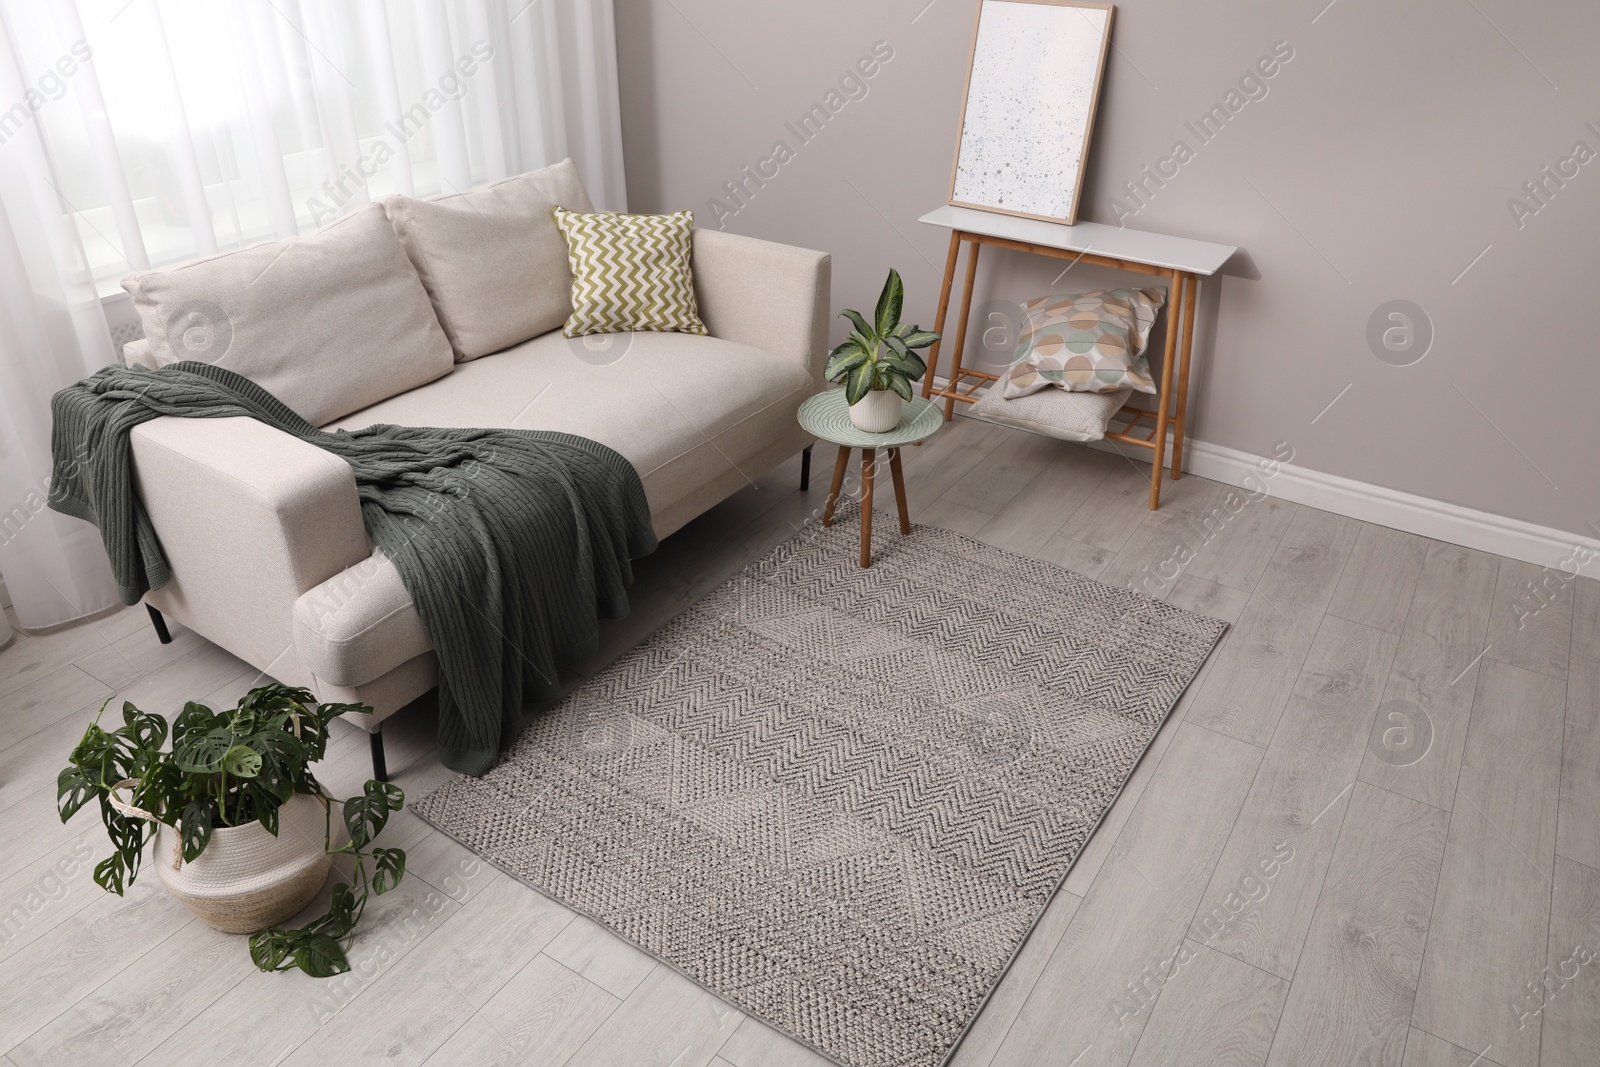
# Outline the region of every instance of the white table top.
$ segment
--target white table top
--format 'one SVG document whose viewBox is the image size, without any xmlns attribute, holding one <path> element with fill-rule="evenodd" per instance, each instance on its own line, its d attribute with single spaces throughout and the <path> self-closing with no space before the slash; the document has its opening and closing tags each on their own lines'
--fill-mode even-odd
<svg viewBox="0 0 1600 1067">
<path fill-rule="evenodd" d="M 1108 257 L 1207 276 L 1213 275 L 1236 251 L 1235 247 L 1090 222 L 1068 225 L 968 208 L 947 205 L 935 209 L 919 219 L 922 223 L 1077 252 L 1087 252 Z"/>
</svg>

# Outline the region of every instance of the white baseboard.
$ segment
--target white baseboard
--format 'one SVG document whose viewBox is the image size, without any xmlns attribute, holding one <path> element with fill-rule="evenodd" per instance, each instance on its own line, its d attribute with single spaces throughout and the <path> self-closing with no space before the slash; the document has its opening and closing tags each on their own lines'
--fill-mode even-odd
<svg viewBox="0 0 1600 1067">
<path fill-rule="evenodd" d="M 1279 464 L 1276 475 L 1266 480 L 1272 496 L 1387 527 L 1555 569 L 1562 569 L 1600 578 L 1600 540 L 1289 464 Z M 1235 486 L 1260 486 L 1266 458 L 1190 438 L 1185 445 L 1183 472 Z M 1149 463 L 1150 452 L 1105 441 L 1090 446 Z"/>
<path fill-rule="evenodd" d="M 1600 538 L 1572 533 L 1280 462 L 1268 485 L 1272 496 L 1379 525 L 1550 568 L 1577 572 L 1600 579 Z M 1186 441 L 1182 471 L 1229 485 L 1259 487 L 1266 458 L 1191 438 Z M 1105 440 L 1090 443 L 1089 447 L 1118 454 L 1148 464 L 1152 456 L 1149 450 Z M 970 405 L 957 404 L 957 414 L 965 414 Z M 935 377 L 935 386 L 944 387 L 946 379 Z"/>
</svg>

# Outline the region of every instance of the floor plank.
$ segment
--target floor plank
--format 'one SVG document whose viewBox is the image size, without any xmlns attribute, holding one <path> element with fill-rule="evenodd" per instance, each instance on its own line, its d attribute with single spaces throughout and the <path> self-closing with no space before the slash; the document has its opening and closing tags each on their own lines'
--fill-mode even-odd
<svg viewBox="0 0 1600 1067">
<path fill-rule="evenodd" d="M 997 444 L 1016 432 L 968 418 L 958 417 L 921 446 L 902 449 L 902 458 L 908 501 L 913 511 L 938 499 L 985 459 Z M 875 495 L 885 514 L 893 513 L 893 497 L 891 493 Z M 859 496 L 859 467 L 854 465 L 850 470 L 855 480 L 846 479 L 854 496 Z"/>
<path fill-rule="evenodd" d="M 18 1067 L 55 1067 L 68 1063 L 75 1067 L 123 1067 L 133 1061 L 109 1042 L 77 1010 L 68 1010 L 49 1022 L 27 1040 L 12 1050 L 9 1057 L 0 1062 Z"/>
<path fill-rule="evenodd" d="M 1077 447 L 1069 443 L 1038 435 L 1019 432 L 1004 436 L 977 465 L 941 495 L 941 500 L 992 516 L 997 515 L 1032 482 L 1046 466 L 1058 462 L 1065 451 Z"/>
<path fill-rule="evenodd" d="M 261 685 L 269 681 L 248 664 L 215 645 L 205 644 L 183 658 L 156 668 L 119 689 L 112 705 L 119 708 L 125 700 L 144 711 L 159 714 L 171 720 L 180 712 L 185 703 L 241 678 L 256 679 L 252 684 Z"/>
<path fill-rule="evenodd" d="M 364 991 L 406 959 L 412 951 L 462 907 L 420 879 L 407 877 L 395 889 L 370 901 L 349 952 L 351 971 L 328 979 L 314 979 L 295 971 L 270 974 L 253 972 L 223 993 L 190 1024 L 168 1038 L 151 1055 L 152 1061 L 173 1067 L 274 1067 L 323 1029 L 354 1041 L 369 1033 L 359 1011 L 344 1012 Z M 303 923 L 326 907 L 326 889 L 322 898 L 291 922 Z M 235 951 L 246 952 L 242 943 Z"/>
<path fill-rule="evenodd" d="M 483 1006 L 554 938 L 572 917 L 570 912 L 504 876 L 490 881 L 411 952 L 404 965 L 390 970 L 362 991 L 349 1008 L 363 1020 L 359 1030 L 321 1028 L 284 1062 L 288 1065 L 323 1065 L 342 1059 L 390 1064 L 421 1064 L 434 1054 L 468 1017 Z"/>
<path fill-rule="evenodd" d="M 1546 969 L 1534 982 L 1532 988 L 1523 987 L 1516 1001 L 1521 1022 L 1537 1011 L 1541 1028 L 1540 1067 L 1600 1063 L 1600 871 L 1560 857 L 1556 862 Z"/>
<path fill-rule="evenodd" d="M 1429 548 L 1428 538 L 1371 524 L 1364 524 L 1343 574 L 1327 609 L 1329 614 L 1393 633 L 1399 633 L 1404 624 Z"/>
<path fill-rule="evenodd" d="M 1600 869 L 1600 581 L 1581 579 L 1574 589 L 1574 624 L 1569 661 L 1566 718 L 1561 777 L 1557 853 L 1596 869 Z"/>
<path fill-rule="evenodd" d="M 1245 489 L 1231 488 L 1222 497 L 1222 510 L 1215 518 L 1215 534 L 1198 554 L 1189 571 L 1195 577 L 1247 591 L 1254 589 L 1297 512 L 1295 505 L 1274 496 L 1252 497 Z"/>
<path fill-rule="evenodd" d="M 1416 1026 L 1466 1049 L 1493 1044 L 1506 1067 L 1534 1067 L 1538 1060 L 1539 1028 L 1520 1028 L 1509 1010 L 1484 1010 L 1486 1005 L 1503 1004 L 1541 973 L 1546 961 L 1555 845 L 1559 767 L 1565 711 L 1565 687 L 1556 678 L 1490 660 L 1483 665 L 1463 763 L 1415 1013 Z"/>
<path fill-rule="evenodd" d="M 1048 544 L 1077 508 L 1090 498 L 1109 473 L 1109 466 L 1092 458 L 1101 454 L 1078 448 L 1062 450 L 1054 462 L 1049 463 L 979 531 L 979 538 L 996 547 L 1034 557 Z"/>
<path fill-rule="evenodd" d="M 1149 783 L 1155 775 L 1211 666 L 1212 661 L 1208 661 L 1163 724 L 1130 774 L 1116 800 L 1104 814 L 1100 823 L 1073 863 L 1063 888 L 1081 897 L 1085 895 L 1105 864 Z"/>
<path fill-rule="evenodd" d="M 950 1061 L 950 1067 L 988 1067 L 1013 1024 L 1025 1000 L 1082 902 L 1081 898 L 1063 890 L 1057 893 L 1024 944 L 1004 979 L 992 994 Z M 765 1067 L 760 1063 L 742 1064 L 738 1067 Z"/>
<path fill-rule="evenodd" d="M 1400 1062 L 1409 1031 L 1419 970 L 1445 842 L 1448 813 L 1358 782 L 1354 788 L 1334 854 L 1268 1061 L 1271 1067 L 1345 1067 L 1352 1064 L 1391 1064 Z"/>
<path fill-rule="evenodd" d="M 60 853 L 78 835 L 97 825 L 98 811 L 90 807 L 80 810 L 68 825 L 61 822 L 56 804 L 57 794 L 55 783 L 51 782 L 42 788 L 18 800 L 0 813 L 0 878 L 7 878 L 32 864 L 41 857 Z M 58 771 L 53 758 L 48 766 Z"/>
<path fill-rule="evenodd" d="M 1194 958 L 1164 985 L 1129 1067 L 1258 1067 L 1265 1063 L 1291 983 L 1192 941 L 1188 943 Z"/>
<path fill-rule="evenodd" d="M 1037 553 L 1038 558 L 1096 579 L 1114 556 L 1114 552 L 1083 543 L 1058 532 Z"/>
<path fill-rule="evenodd" d="M 938 498 L 914 510 L 913 517 L 915 522 L 945 529 L 975 538 L 993 517 L 990 513 L 976 510 L 953 502 L 945 498 Z M 899 538 L 898 529 L 891 527 L 886 530 L 875 527 L 873 541 L 875 555 L 882 552 L 886 538 Z"/>
<path fill-rule="evenodd" d="M 1503 558 L 1500 563 L 1488 633 L 1488 658 L 1542 673 L 1559 674 L 1567 669 L 1572 630 L 1574 575 L 1561 570 Z"/>
<path fill-rule="evenodd" d="M 1230 631 L 1216 655 L 1217 663 L 1190 715 L 1194 723 L 1263 747 L 1268 743 L 1312 645 L 1312 639 L 1360 529 L 1355 521 L 1302 507 L 1289 525 L 1236 627 Z"/>
<path fill-rule="evenodd" d="M 1324 620 L 1281 722 L 1274 734 L 1190 932 L 1190 937 L 1259 969 L 1287 979 L 1293 976 L 1367 743 L 1384 676 L 1393 657 L 1396 638 L 1382 630 L 1330 616 Z"/>
<path fill-rule="evenodd" d="M 77 624 L 48 634 L 36 635 L 19 635 L 0 654 L 0 699 L 5 697 L 107 647 L 110 643 L 103 628 L 97 622 Z"/>
<path fill-rule="evenodd" d="M 577 915 L 544 951 L 555 960 L 599 986 L 620 1000 L 630 997 L 657 965 L 655 960 L 588 918 Z"/>
<path fill-rule="evenodd" d="M 745 1016 L 662 964 L 655 969 L 564 1066 L 569 1067 L 611 1067 L 623 1063 L 655 1063 L 677 1067 L 702 1067 L 712 1059 L 742 1023 Z"/>
<path fill-rule="evenodd" d="M 429 1067 L 519 1067 L 526 1064 L 563 1064 L 608 1019 L 622 1001 L 541 953 L 533 958 L 426 1061 Z"/>
<path fill-rule="evenodd" d="M 98 988 L 76 1006 L 75 1016 L 85 1025 L 74 1029 L 108 1044 L 132 1062 L 138 1061 L 192 1020 L 236 983 L 256 972 L 247 952 L 244 938 L 217 932 L 195 919 Z M 69 1058 L 62 1054 L 56 1062 L 64 1062 Z"/>
<path fill-rule="evenodd" d="M 1493 1049 L 1484 1049 L 1476 1053 L 1459 1047 L 1413 1027 L 1408 1038 L 1402 1067 L 1504 1067 L 1486 1055 Z"/>
<path fill-rule="evenodd" d="M 1210 551 L 1215 530 L 1225 523 L 1219 515 L 1223 510 L 1224 488 L 1206 480 L 1190 478 L 1172 485 L 1163 492 L 1160 511 L 1147 513 L 1097 579 L 1109 585 L 1136 589 L 1154 597 L 1163 597 L 1203 553 Z"/>
<path fill-rule="evenodd" d="M 129 887 L 124 898 L 107 894 L 0 962 L 0 1048 L 11 1049 L 74 1007 L 107 981 L 190 922 L 193 917 L 152 877 L 145 877 Z"/>
<path fill-rule="evenodd" d="M 171 643 L 162 644 L 152 629 L 142 629 L 116 640 L 100 650 L 75 661 L 77 666 L 110 688 L 121 690 L 156 670 L 181 660 L 209 644 L 193 631 L 176 625 L 168 629 L 173 639 Z"/>
<path fill-rule="evenodd" d="M 1173 585 L 1163 599 L 1169 603 L 1187 610 L 1226 621 L 1232 624 L 1238 621 L 1249 601 L 1250 594 L 1186 574 Z"/>
<path fill-rule="evenodd" d="M 62 843 L 58 849 L 48 851 L 0 881 L 0 960 L 10 956 L 97 900 L 104 900 L 105 892 L 89 879 L 94 866 L 110 854 L 111 849 L 102 828 L 87 821 L 73 837 Z"/>
<path fill-rule="evenodd" d="M 718 1059 L 734 1067 L 828 1067 L 833 1061 L 813 1051 L 753 1018 L 746 1017 L 722 1047 Z"/>
<path fill-rule="evenodd" d="M 1255 747 L 1184 723 L 1111 855 L 1033 988 L 993 1061 L 994 1066 L 1073 1061 L 1081 1067 L 1127 1063 L 1148 1021 L 1149 1009 L 1185 940 L 1184 932 L 1224 843 L 1224 830 L 1237 811 L 1262 754 Z"/>
<path fill-rule="evenodd" d="M 1369 751 L 1360 772 L 1363 781 L 1448 811 L 1452 807 L 1479 674 L 1498 566 L 1497 557 L 1437 542 L 1430 546 L 1403 630 L 1395 662 L 1385 689 L 1384 701 L 1408 702 L 1421 711 L 1432 737 L 1424 757 L 1414 762 L 1395 762 L 1380 751 Z"/>
<path fill-rule="evenodd" d="M 0 698 L 7 736 L 11 741 L 19 741 L 71 717 L 77 721 L 80 734 L 102 703 L 113 696 L 113 690 L 74 665 L 68 664 Z M 59 754 L 64 766 L 70 746 Z M 7 783 L 0 778 L 0 789 Z"/>
<path fill-rule="evenodd" d="M 1114 456 L 1114 462 L 1106 477 L 1099 485 L 1094 495 L 1075 510 L 1057 534 L 1094 547 L 1114 552 L 1120 550 L 1149 513 L 1148 502 L 1150 471 L 1148 464 L 1140 464 Z"/>
<path fill-rule="evenodd" d="M 10 808 L 42 793 L 54 799 L 54 784 L 99 706 L 91 703 L 47 726 L 0 749 L 0 818 Z"/>
</svg>

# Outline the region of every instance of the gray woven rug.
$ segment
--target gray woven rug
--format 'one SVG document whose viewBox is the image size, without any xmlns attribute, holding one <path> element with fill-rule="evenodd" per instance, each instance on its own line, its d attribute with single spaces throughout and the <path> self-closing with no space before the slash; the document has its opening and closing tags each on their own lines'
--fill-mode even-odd
<svg viewBox="0 0 1600 1067">
<path fill-rule="evenodd" d="M 457 777 L 415 806 L 424 818 L 526 883 L 590 916 L 736 1006 L 849 1067 L 934 1066 L 946 1058 L 979 1011 L 1162 722 L 1222 634 L 1226 624 L 932 527 L 901 539 L 886 521 L 873 568 L 858 569 L 856 511 L 847 509 L 833 528 L 809 527 L 728 582 L 531 724 L 496 768 L 482 778 Z"/>
</svg>

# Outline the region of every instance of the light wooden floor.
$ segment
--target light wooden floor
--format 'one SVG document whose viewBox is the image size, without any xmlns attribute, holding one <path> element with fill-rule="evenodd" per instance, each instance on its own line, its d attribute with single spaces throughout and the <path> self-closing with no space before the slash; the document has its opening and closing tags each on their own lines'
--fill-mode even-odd
<svg viewBox="0 0 1600 1067">
<path fill-rule="evenodd" d="M 1600 823 L 1600 584 L 1266 498 L 1231 513 L 1227 488 L 1189 476 L 1169 488 L 1160 513 L 1145 510 L 1146 469 L 1115 456 L 962 419 L 906 458 L 914 516 L 1229 620 L 1233 628 L 1147 754 L 954 1061 L 962 1067 L 1026 1064 L 1571 1067 L 1600 1063 Z M 102 894 L 88 876 L 105 843 L 87 817 L 63 827 L 53 814 L 54 776 L 91 709 L 111 693 L 168 714 L 185 699 L 230 700 L 257 680 L 244 664 L 187 632 L 163 648 L 137 609 L 51 635 L 21 638 L 0 657 L 0 1047 L 10 1064 L 490 1064 L 784 1067 L 822 1061 L 403 814 L 385 835 L 411 852 L 405 885 L 370 908 L 349 974 L 327 982 L 253 972 L 242 942 L 191 920 L 149 874 L 122 900 Z M 607 628 L 607 653 L 579 673 L 591 673 L 821 509 L 833 453 L 819 446 L 812 492 L 795 492 L 797 463 L 781 468 L 693 524 L 641 565 L 634 617 Z M 393 721 L 388 749 L 396 781 L 418 796 L 442 781 L 426 707 Z M 321 774 L 332 787 L 352 792 L 368 770 L 364 736 L 342 732 Z M 1405 767 L 1388 749 L 1420 724 L 1419 707 L 1432 723 L 1425 756 Z M 878 552 L 911 551 L 884 515 L 878 525 Z"/>
</svg>

